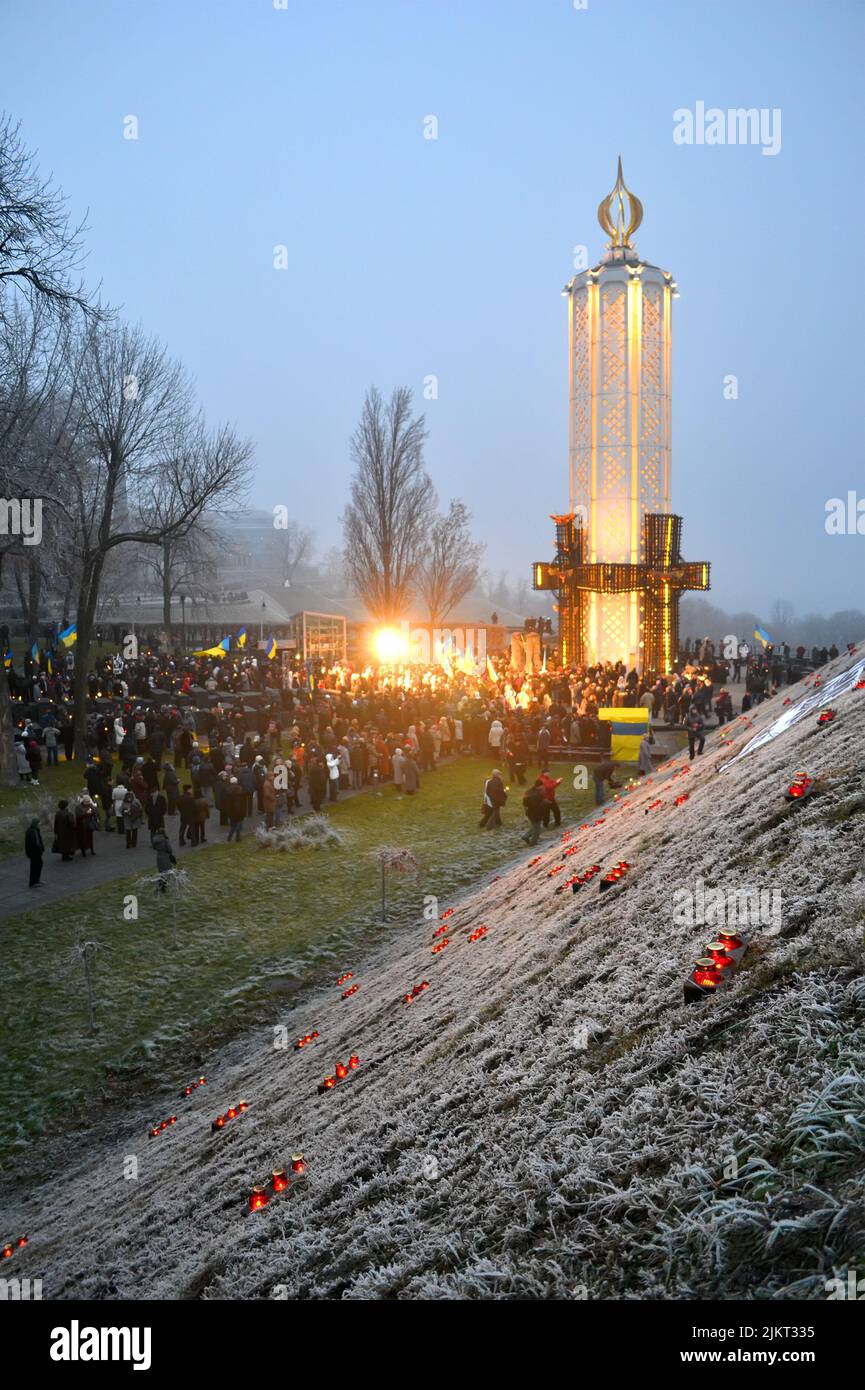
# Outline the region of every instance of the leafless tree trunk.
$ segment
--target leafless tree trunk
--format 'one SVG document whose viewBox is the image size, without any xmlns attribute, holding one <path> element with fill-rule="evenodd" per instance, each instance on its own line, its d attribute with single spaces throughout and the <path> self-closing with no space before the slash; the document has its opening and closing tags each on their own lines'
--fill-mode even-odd
<svg viewBox="0 0 865 1390">
<path fill-rule="evenodd" d="M 430 528 L 428 542 L 419 566 L 417 586 L 428 606 L 431 624 L 435 625 L 444 621 L 457 605 L 474 587 L 478 580 L 480 560 L 484 546 L 471 540 L 470 531 L 471 516 L 463 502 L 452 499 L 448 513 L 435 518 Z"/>
<path fill-rule="evenodd" d="M 368 392 L 359 424 L 351 439 L 351 456 L 357 468 L 351 484 L 351 499 L 343 518 L 346 567 L 357 593 L 374 617 L 381 621 L 394 621 L 404 612 L 414 586 L 435 503 L 435 492 L 423 465 L 423 446 L 426 433 L 423 417 L 412 419 L 412 396 L 408 387 L 396 388 L 386 406 L 375 387 Z"/>
<path fill-rule="evenodd" d="M 89 330 L 84 344 L 78 413 L 80 426 L 70 458 L 77 504 L 73 525 L 79 548 L 80 574 L 73 683 L 76 758 L 86 759 L 86 686 L 95 616 L 106 558 L 119 546 L 129 544 L 159 547 L 180 540 L 196 525 L 206 507 L 240 496 L 246 486 L 251 445 L 238 439 L 227 426 L 208 435 L 200 415 L 193 413 L 190 388 L 183 372 L 155 340 L 123 325 L 99 323 Z"/>
</svg>

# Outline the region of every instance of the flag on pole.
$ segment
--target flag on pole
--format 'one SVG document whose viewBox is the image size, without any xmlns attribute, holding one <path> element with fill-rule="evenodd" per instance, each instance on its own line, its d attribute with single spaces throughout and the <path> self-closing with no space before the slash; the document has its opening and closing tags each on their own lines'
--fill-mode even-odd
<svg viewBox="0 0 865 1390">
<path fill-rule="evenodd" d="M 265 647 L 265 654 L 268 660 L 272 659 L 276 656 L 277 650 L 277 646 L 276 641 L 272 634 L 271 634 L 267 640 Z"/>
<path fill-rule="evenodd" d="M 760 641 L 764 649 L 770 644 L 772 640 L 766 632 L 761 628 L 756 628 L 754 631 L 754 638 L 759 641 Z"/>
<path fill-rule="evenodd" d="M 77 625 L 73 623 L 59 633 L 59 639 L 65 647 L 70 648 L 77 640 Z"/>
<path fill-rule="evenodd" d="M 47 672 L 49 676 L 53 674 L 53 664 L 51 655 L 49 654 L 46 659 L 47 668 Z"/>
<path fill-rule="evenodd" d="M 239 629 L 237 636 L 237 646 L 240 648 L 245 648 L 247 637 L 247 628 L 244 626 Z"/>
<path fill-rule="evenodd" d="M 31 647 L 31 653 L 30 651 L 31 658 L 34 662 L 38 662 L 39 658 L 39 649 L 38 642 L 34 642 Z"/>
<path fill-rule="evenodd" d="M 11 668 L 13 659 L 13 654 L 10 648 L 6 653 L 4 659 L 4 666 L 7 668 Z"/>
</svg>

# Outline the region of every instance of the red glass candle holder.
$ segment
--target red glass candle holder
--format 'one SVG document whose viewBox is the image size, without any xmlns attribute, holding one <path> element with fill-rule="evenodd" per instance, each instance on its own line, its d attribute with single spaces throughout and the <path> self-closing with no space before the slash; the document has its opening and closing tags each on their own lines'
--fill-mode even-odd
<svg viewBox="0 0 865 1390">
<path fill-rule="evenodd" d="M 718 941 L 727 952 L 735 950 L 744 944 L 743 939 L 735 932 L 727 930 L 720 930 L 717 935 Z"/>
<path fill-rule="evenodd" d="M 285 1191 L 288 1186 L 288 1178 L 284 1169 L 280 1170 L 273 1170 L 271 1176 L 271 1185 L 274 1193 Z"/>
<path fill-rule="evenodd" d="M 721 970 L 710 957 L 697 959 L 692 976 L 694 983 L 706 989 L 716 989 L 722 978 Z"/>
<path fill-rule="evenodd" d="M 349 1059 L 349 1064 L 348 1062 L 349 1069 L 354 1070 L 359 1066 L 360 1059 L 356 1054 L 352 1054 Z"/>
<path fill-rule="evenodd" d="M 265 1187 L 260 1186 L 254 1186 L 249 1199 L 249 1210 L 254 1211 L 262 1209 L 268 1205 L 269 1197 Z"/>
<path fill-rule="evenodd" d="M 732 968 L 736 962 L 729 956 L 723 943 L 719 941 L 711 941 L 705 948 L 707 957 L 710 957 L 721 970 Z"/>
<path fill-rule="evenodd" d="M 291 1165 L 291 1169 L 294 1174 L 300 1175 L 305 1172 L 305 1162 L 304 1155 L 301 1153 L 292 1156 Z"/>
</svg>

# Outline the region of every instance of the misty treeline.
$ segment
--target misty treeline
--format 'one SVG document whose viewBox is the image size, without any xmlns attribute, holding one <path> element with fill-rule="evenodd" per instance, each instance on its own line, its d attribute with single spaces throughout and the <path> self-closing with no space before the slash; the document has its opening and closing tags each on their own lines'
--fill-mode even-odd
<svg viewBox="0 0 865 1390">
<path fill-rule="evenodd" d="M 28 642 L 40 639 L 40 613 L 49 611 L 78 626 L 73 678 L 76 758 L 85 758 L 86 683 L 93 635 L 104 594 L 114 590 L 124 566 L 147 555 L 163 593 L 170 637 L 170 596 L 200 564 L 206 565 L 207 541 L 204 518 L 238 506 L 248 489 L 252 445 L 227 425 L 206 422 L 185 369 L 142 327 L 128 324 L 86 286 L 82 277 L 83 227 L 72 225 L 62 192 L 41 174 L 16 125 L 7 117 L 0 119 L 0 578 L 14 581 Z M 10 694 L 4 666 L 0 665 L 0 782 L 16 782 Z"/>
<path fill-rule="evenodd" d="M 858 609 L 841 610 L 828 616 L 817 614 L 797 614 L 789 600 L 775 599 L 767 613 L 761 614 L 749 611 L 728 612 L 704 599 L 687 595 L 682 600 L 680 614 L 680 630 L 683 642 L 687 637 L 698 640 L 707 636 L 716 642 L 729 634 L 744 638 L 753 649 L 755 644 L 754 633 L 757 627 L 762 628 L 779 649 L 786 642 L 793 651 L 801 644 L 809 651 L 813 646 L 830 648 L 833 643 L 842 651 L 849 643 L 861 643 L 865 638 L 865 612 Z"/>
</svg>

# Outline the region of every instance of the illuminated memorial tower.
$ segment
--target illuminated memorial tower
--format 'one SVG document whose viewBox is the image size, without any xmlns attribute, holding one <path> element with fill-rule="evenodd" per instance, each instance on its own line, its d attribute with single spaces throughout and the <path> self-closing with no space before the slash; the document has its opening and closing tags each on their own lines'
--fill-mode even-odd
<svg viewBox="0 0 865 1390">
<path fill-rule="evenodd" d="M 623 659 L 628 665 L 657 672 L 670 670 L 678 649 L 678 600 L 683 590 L 709 588 L 709 565 L 683 563 L 679 549 L 681 519 L 670 514 L 671 352 L 671 315 L 676 286 L 671 274 L 642 260 L 630 241 L 643 216 L 642 204 L 625 186 L 620 159 L 615 187 L 599 206 L 597 218 L 610 240 L 600 264 L 575 276 L 563 291 L 569 303 L 569 440 L 570 512 L 556 518 L 556 553 L 554 563 L 534 565 L 534 588 L 558 590 L 561 639 L 565 664 Z"/>
</svg>

